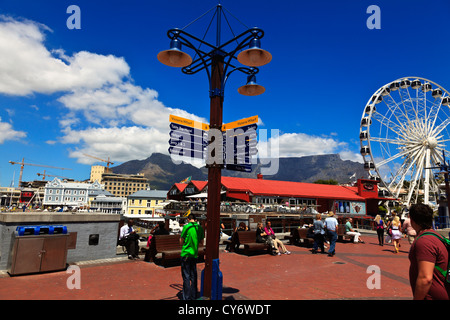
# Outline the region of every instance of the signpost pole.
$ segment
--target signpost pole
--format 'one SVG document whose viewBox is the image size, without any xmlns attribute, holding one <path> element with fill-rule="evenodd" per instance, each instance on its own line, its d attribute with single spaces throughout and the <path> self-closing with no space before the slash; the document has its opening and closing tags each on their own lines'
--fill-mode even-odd
<svg viewBox="0 0 450 320">
<path fill-rule="evenodd" d="M 214 163 L 209 165 L 208 172 L 208 191 L 207 214 L 206 237 L 205 267 L 204 272 L 204 284 L 203 291 L 205 295 L 211 298 L 210 294 L 212 289 L 211 286 L 213 282 L 212 278 L 217 275 L 213 275 L 213 260 L 218 259 L 219 255 L 220 202 L 221 190 L 221 175 L 222 163 Z M 210 101 L 210 128 L 221 130 L 223 118 L 223 92 L 221 86 L 221 75 L 223 72 L 223 59 L 220 54 L 216 54 L 213 58 L 211 70 L 212 70 Z M 216 144 L 217 149 L 222 147 L 222 144 Z"/>
</svg>

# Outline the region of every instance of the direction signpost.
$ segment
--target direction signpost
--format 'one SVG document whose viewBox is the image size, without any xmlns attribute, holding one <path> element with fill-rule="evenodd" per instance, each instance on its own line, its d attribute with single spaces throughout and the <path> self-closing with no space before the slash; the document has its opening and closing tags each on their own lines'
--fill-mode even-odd
<svg viewBox="0 0 450 320">
<path fill-rule="evenodd" d="M 252 157 L 257 154 L 257 135 L 256 130 L 257 128 L 258 116 L 254 116 L 222 125 L 223 164 L 226 169 L 237 171 L 252 172 Z M 199 159 L 206 159 L 208 147 L 211 143 L 218 143 L 217 149 L 220 147 L 220 142 L 210 142 L 208 137 L 209 125 L 196 121 L 172 115 L 170 115 L 170 136 L 168 152 L 172 155 L 182 156 Z"/>
<path fill-rule="evenodd" d="M 170 146 L 168 150 L 171 155 L 181 156 L 199 159 L 205 159 L 205 155 L 208 144 L 208 135 L 209 125 L 196 121 L 172 115 L 170 115 L 170 137 L 169 144 Z"/>
<path fill-rule="evenodd" d="M 224 137 L 223 141 L 224 147 L 224 157 L 225 169 L 229 170 L 247 172 L 252 172 L 252 156 L 257 155 L 257 135 L 256 130 L 257 128 L 258 116 L 254 116 L 229 123 L 222 126 L 223 133 Z"/>
</svg>

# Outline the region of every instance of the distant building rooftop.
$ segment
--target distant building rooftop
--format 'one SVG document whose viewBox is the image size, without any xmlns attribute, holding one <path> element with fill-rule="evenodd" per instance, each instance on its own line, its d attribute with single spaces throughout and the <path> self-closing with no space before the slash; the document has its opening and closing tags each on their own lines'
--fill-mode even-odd
<svg viewBox="0 0 450 320">
<path fill-rule="evenodd" d="M 168 190 L 140 190 L 128 196 L 130 198 L 161 198 L 166 199 L 167 197 Z"/>
</svg>

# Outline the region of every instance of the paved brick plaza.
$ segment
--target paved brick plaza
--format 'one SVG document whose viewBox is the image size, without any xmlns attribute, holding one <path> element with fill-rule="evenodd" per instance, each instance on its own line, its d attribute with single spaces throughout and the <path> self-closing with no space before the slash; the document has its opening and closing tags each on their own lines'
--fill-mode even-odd
<svg viewBox="0 0 450 320">
<path fill-rule="evenodd" d="M 408 254 L 410 244 L 403 238 L 400 253 L 394 255 L 392 243 L 380 247 L 374 234 L 363 235 L 366 244 L 337 243 L 335 258 L 320 254 L 312 255 L 309 248 L 287 245 L 292 255 L 271 256 L 266 254 L 249 256 L 233 253 L 220 252 L 221 270 L 224 276 L 223 298 L 238 300 L 272 300 L 373 299 L 377 300 L 412 299 L 408 276 L 409 265 Z M 121 258 L 99 263 L 89 263 L 80 265 L 81 281 L 81 289 L 68 289 L 66 283 L 71 274 L 65 271 L 41 274 L 11 277 L 5 273 L 0 277 L 0 299 L 5 300 L 11 299 L 78 300 L 144 299 L 151 300 L 178 300 L 182 286 L 180 266 L 166 268 L 142 261 L 131 261 Z M 367 289 L 366 281 L 373 273 L 367 273 L 367 268 L 373 264 L 381 269 L 381 289 Z M 204 267 L 204 263 L 198 263 L 199 273 Z"/>
</svg>

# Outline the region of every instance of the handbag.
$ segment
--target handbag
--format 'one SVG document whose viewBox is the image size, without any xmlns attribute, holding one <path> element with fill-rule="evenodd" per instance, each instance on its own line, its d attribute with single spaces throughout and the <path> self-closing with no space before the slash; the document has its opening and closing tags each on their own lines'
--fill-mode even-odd
<svg viewBox="0 0 450 320">
<path fill-rule="evenodd" d="M 392 226 L 389 226 L 387 230 L 387 234 L 391 237 L 392 237 Z"/>
</svg>

